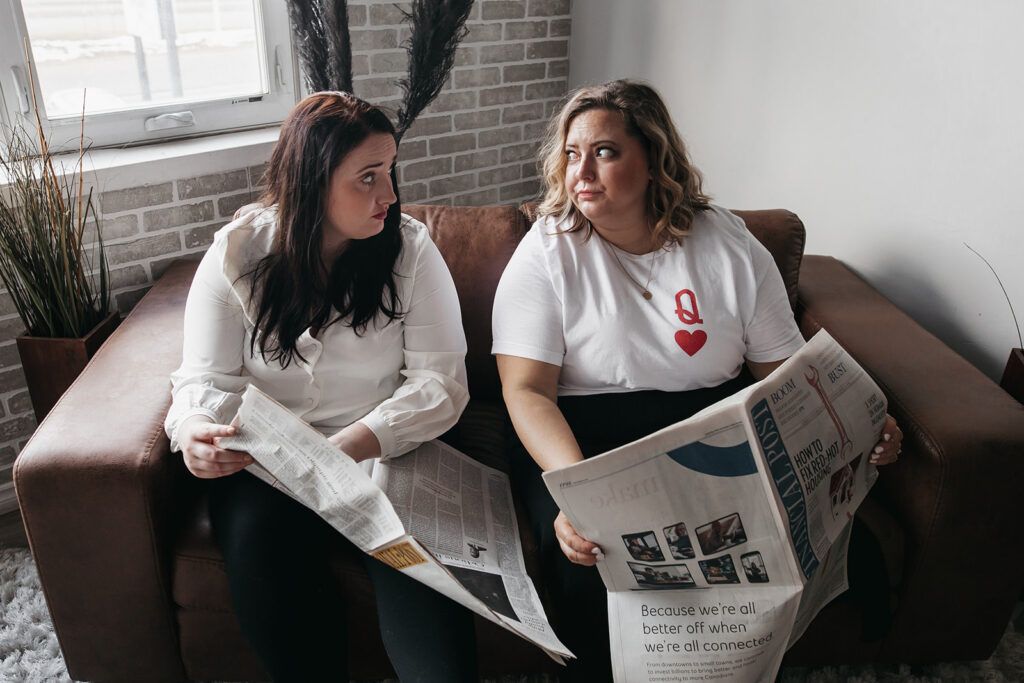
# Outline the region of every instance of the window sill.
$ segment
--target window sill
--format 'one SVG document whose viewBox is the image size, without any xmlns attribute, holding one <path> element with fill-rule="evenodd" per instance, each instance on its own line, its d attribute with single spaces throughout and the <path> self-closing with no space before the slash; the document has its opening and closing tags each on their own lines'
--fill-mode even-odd
<svg viewBox="0 0 1024 683">
<path fill-rule="evenodd" d="M 87 152 L 85 162 L 86 179 L 91 173 L 102 192 L 170 181 L 185 177 L 193 177 L 261 164 L 268 160 L 279 135 L 279 126 L 254 130 L 226 133 L 185 140 L 179 140 L 122 149 L 103 149 Z M 77 155 L 61 155 L 60 159 L 69 167 L 74 163 Z"/>
<path fill-rule="evenodd" d="M 225 133 L 185 140 L 178 140 L 120 149 L 103 149 L 87 151 L 84 159 L 85 183 L 101 192 L 172 181 L 180 178 L 199 176 L 257 165 L 267 162 L 279 136 L 279 126 Z M 55 169 L 69 174 L 77 165 L 77 152 L 54 155 Z M 0 168 L 0 189 L 6 186 L 7 176 Z"/>
</svg>

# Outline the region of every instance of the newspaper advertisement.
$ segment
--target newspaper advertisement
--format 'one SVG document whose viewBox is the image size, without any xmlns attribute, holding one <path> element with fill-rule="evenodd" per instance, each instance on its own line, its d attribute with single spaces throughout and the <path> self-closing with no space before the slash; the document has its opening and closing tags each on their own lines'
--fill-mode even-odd
<svg viewBox="0 0 1024 683">
<path fill-rule="evenodd" d="M 238 435 L 224 441 L 226 447 L 250 452 L 255 461 L 247 470 L 312 509 L 362 550 L 542 648 L 549 656 L 560 662 L 573 654 L 559 641 L 548 622 L 534 586 L 526 572 L 507 475 L 483 465 L 441 442 L 431 441 L 396 459 L 375 463 L 372 476 L 317 431 L 251 384 L 232 423 Z"/>
<path fill-rule="evenodd" d="M 825 332 L 819 332 L 805 347 L 765 379 L 683 421 L 630 444 L 576 464 L 543 474 L 546 485 L 579 534 L 601 546 L 605 557 L 597 566 L 608 592 L 610 638 L 615 680 L 620 683 L 648 683 L 656 681 L 773 681 L 785 651 L 826 603 L 846 589 L 846 554 L 851 517 L 878 475 L 867 455 L 880 436 L 887 408 L 884 395 L 858 364 Z"/>
</svg>

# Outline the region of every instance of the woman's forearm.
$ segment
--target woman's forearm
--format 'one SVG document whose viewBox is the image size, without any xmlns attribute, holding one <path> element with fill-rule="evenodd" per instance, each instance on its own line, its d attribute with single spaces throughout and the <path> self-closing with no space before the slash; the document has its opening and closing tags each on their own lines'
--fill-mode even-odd
<svg viewBox="0 0 1024 683">
<path fill-rule="evenodd" d="M 504 392 L 504 398 L 517 434 L 528 452 L 543 470 L 547 471 L 570 465 L 583 459 L 582 453 L 568 424 L 555 402 L 543 394 L 527 389 L 516 389 Z"/>
<path fill-rule="evenodd" d="M 357 462 L 381 456 L 381 449 L 379 441 L 374 433 L 370 428 L 359 422 L 354 422 L 333 435 L 328 439 L 335 445 Z"/>
</svg>

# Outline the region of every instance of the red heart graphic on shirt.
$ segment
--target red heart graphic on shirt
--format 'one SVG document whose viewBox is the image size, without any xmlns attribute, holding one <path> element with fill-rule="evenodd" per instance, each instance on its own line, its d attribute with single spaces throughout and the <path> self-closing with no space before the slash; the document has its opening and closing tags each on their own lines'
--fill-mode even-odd
<svg viewBox="0 0 1024 683">
<path fill-rule="evenodd" d="M 675 333 L 675 340 L 682 350 L 690 356 L 695 355 L 705 344 L 707 340 L 707 335 L 702 329 L 692 333 L 686 330 L 680 330 Z"/>
</svg>

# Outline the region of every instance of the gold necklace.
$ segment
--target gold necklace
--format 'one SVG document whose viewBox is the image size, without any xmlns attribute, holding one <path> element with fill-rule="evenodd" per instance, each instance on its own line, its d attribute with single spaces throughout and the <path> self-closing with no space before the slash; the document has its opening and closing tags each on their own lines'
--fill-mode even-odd
<svg viewBox="0 0 1024 683">
<path fill-rule="evenodd" d="M 649 285 L 653 275 L 653 269 L 657 253 L 660 249 L 654 251 L 651 255 L 651 262 L 648 277 L 646 283 L 642 285 L 628 272 L 621 262 L 615 251 L 615 247 L 609 244 L 605 238 L 598 233 L 606 249 L 612 256 L 619 268 L 625 276 L 639 288 L 644 299 L 647 300 L 652 300 L 652 294 L 649 289 Z"/>
</svg>

